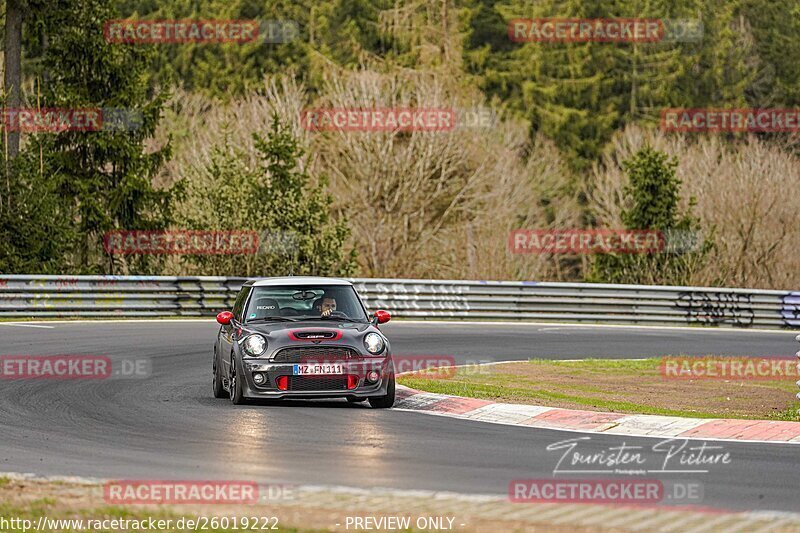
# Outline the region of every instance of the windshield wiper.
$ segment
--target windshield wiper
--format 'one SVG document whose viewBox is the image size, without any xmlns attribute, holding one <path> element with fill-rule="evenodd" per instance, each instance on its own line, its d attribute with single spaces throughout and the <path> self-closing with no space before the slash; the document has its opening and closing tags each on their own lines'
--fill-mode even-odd
<svg viewBox="0 0 800 533">
<path fill-rule="evenodd" d="M 351 318 L 350 317 L 330 316 L 320 316 L 316 317 L 313 317 L 320 320 L 334 320 L 346 322 L 364 322 L 364 320 L 360 320 Z"/>
<path fill-rule="evenodd" d="M 259 322 L 280 321 L 296 322 L 297 320 L 294 318 L 276 316 L 278 317 L 265 317 L 253 319 L 248 320 L 245 325 Z"/>
</svg>

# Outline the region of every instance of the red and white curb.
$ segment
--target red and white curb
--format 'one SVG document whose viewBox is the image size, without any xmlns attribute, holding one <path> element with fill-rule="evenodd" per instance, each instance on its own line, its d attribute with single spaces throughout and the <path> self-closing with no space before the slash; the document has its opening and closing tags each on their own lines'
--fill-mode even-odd
<svg viewBox="0 0 800 533">
<path fill-rule="evenodd" d="M 395 409 L 412 411 L 469 420 L 518 426 L 553 429 L 567 431 L 664 438 L 693 438 L 707 440 L 783 443 L 800 443 L 800 422 L 723 419 L 702 419 L 678 417 L 588 411 L 529 405 L 499 403 L 486 400 L 422 392 L 398 385 Z"/>
</svg>

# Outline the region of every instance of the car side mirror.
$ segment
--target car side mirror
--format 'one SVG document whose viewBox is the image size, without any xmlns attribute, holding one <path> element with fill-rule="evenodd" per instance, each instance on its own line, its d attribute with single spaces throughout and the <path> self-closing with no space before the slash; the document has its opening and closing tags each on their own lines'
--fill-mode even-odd
<svg viewBox="0 0 800 533">
<path fill-rule="evenodd" d="M 374 317 L 373 319 L 376 324 L 383 324 L 389 322 L 391 318 L 390 312 L 383 310 L 378 310 L 374 313 Z"/>
<path fill-rule="evenodd" d="M 218 314 L 216 318 L 217 322 L 222 325 L 229 325 L 232 320 L 233 320 L 234 316 L 232 312 L 226 311 Z"/>
</svg>

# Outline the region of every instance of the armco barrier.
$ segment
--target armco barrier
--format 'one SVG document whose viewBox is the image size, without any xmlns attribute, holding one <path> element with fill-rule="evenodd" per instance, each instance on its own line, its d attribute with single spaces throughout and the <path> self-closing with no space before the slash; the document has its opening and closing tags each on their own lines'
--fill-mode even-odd
<svg viewBox="0 0 800 533">
<path fill-rule="evenodd" d="M 532 282 L 375 279 L 352 279 L 369 309 L 388 309 L 397 317 L 497 320 L 545 320 L 595 323 L 684 325 L 688 324 L 772 328 L 800 328 L 800 292 L 741 289 Z M 232 307 L 235 295 L 246 278 L 205 277 L 157 277 L 0 275 L 0 317 L 138 317 L 161 316 L 210 316 Z"/>
</svg>

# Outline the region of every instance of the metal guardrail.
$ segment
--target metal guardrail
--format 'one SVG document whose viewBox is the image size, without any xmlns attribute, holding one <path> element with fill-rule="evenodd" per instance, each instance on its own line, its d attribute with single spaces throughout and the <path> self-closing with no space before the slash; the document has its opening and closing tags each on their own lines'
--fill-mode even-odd
<svg viewBox="0 0 800 533">
<path fill-rule="evenodd" d="M 379 279 L 352 279 L 369 309 L 388 309 L 397 317 L 497 320 L 543 320 L 597 323 L 680 325 L 686 324 L 773 328 L 800 328 L 800 292 L 714 288 L 591 284 L 573 283 Z M 0 275 L 0 317 L 118 317 L 209 316 L 231 308 L 237 292 L 246 278 L 204 277 L 76 276 Z"/>
</svg>

